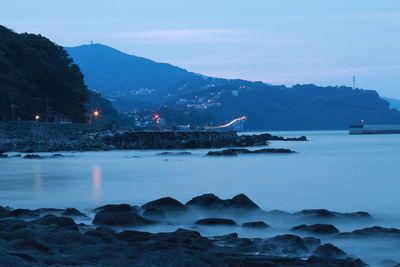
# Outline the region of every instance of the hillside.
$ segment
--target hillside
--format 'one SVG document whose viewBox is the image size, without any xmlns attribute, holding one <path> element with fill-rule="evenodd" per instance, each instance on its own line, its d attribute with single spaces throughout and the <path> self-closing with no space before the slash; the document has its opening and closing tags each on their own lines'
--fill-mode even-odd
<svg viewBox="0 0 400 267">
<path fill-rule="evenodd" d="M 400 111 L 400 100 L 398 99 L 383 97 L 382 98 L 382 99 L 388 102 L 390 107 L 390 108 L 395 109 Z"/>
<path fill-rule="evenodd" d="M 194 106 L 198 109 L 200 104 L 206 107 L 203 109 L 215 115 L 219 123 L 223 123 L 245 114 L 248 118 L 246 125 L 246 130 L 300 130 L 323 129 L 344 129 L 353 124 L 359 124 L 362 119 L 369 124 L 400 124 L 400 112 L 389 108 L 389 103 L 381 99 L 375 91 L 358 89 L 354 90 L 348 87 L 320 87 L 313 85 L 298 85 L 291 87 L 266 85 L 262 83 L 254 83 L 250 86 L 246 85 L 239 86 L 235 85 L 219 86 L 197 93 L 184 95 L 178 100 L 169 104 L 181 109 L 191 109 L 187 106 Z"/>
<path fill-rule="evenodd" d="M 66 49 L 73 59 L 78 64 L 85 75 L 85 81 L 91 89 L 104 92 L 108 95 L 130 97 L 135 100 L 142 101 L 152 101 L 161 98 L 177 88 L 175 85 L 180 81 L 197 76 L 197 75 L 180 68 L 168 64 L 155 62 L 144 58 L 126 54 L 107 46 L 99 44 L 83 45 Z"/>
<path fill-rule="evenodd" d="M 224 123 L 244 114 L 249 117 L 245 128 L 249 130 L 345 129 L 351 124 L 357 124 L 363 119 L 370 124 L 389 124 L 400 123 L 400 111 L 390 109 L 388 102 L 380 98 L 377 92 L 369 90 L 354 89 L 347 87 L 320 87 L 313 85 L 297 85 L 292 87 L 274 86 L 264 83 L 208 77 L 192 73 L 180 68 L 167 64 L 155 62 L 147 59 L 125 54 L 107 46 L 96 44 L 66 48 L 85 74 L 85 80 L 91 88 L 102 91 L 107 95 L 115 98 L 113 104 L 119 111 L 128 112 L 141 109 L 158 110 L 169 122 L 177 124 L 205 125 L 208 121 L 214 125 Z"/>
<path fill-rule="evenodd" d="M 42 118 L 46 115 L 46 111 L 50 109 L 68 116 L 75 122 L 81 122 L 86 121 L 86 106 L 88 95 L 88 91 L 83 81 L 83 76 L 77 65 L 74 64 L 66 52 L 62 47 L 55 44 L 43 36 L 25 33 L 18 34 L 0 25 L 0 119 L 7 120 L 15 119 L 32 120 L 36 114 Z"/>
</svg>

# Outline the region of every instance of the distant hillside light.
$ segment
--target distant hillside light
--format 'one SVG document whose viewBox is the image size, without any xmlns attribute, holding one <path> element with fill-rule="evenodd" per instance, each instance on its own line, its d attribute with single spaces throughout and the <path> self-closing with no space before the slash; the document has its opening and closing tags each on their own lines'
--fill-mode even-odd
<svg viewBox="0 0 400 267">
<path fill-rule="evenodd" d="M 93 115 L 96 119 L 97 118 L 100 116 L 100 111 L 96 110 L 93 111 Z"/>
<path fill-rule="evenodd" d="M 40 116 L 39 115 L 35 115 L 35 120 L 38 121 L 40 120 Z"/>
</svg>

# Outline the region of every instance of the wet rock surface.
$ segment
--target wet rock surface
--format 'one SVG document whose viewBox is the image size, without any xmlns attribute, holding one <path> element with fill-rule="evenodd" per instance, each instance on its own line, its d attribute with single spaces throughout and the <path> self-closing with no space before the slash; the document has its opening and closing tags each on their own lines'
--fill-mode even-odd
<svg viewBox="0 0 400 267">
<path fill-rule="evenodd" d="M 339 247 L 323 241 L 324 233 L 339 239 L 343 237 L 333 225 L 325 224 L 302 225 L 295 227 L 303 234 L 280 234 L 270 237 L 266 237 L 276 227 L 281 228 L 280 224 L 273 221 L 270 226 L 262 220 L 250 220 L 272 215 L 298 220 L 299 213 L 265 212 L 246 195 L 240 194 L 230 199 L 221 199 L 213 194 L 205 194 L 193 198 L 185 204 L 170 197 L 163 198 L 148 202 L 140 207 L 127 204 L 107 205 L 94 209 L 93 221 L 82 212 L 73 208 L 61 209 L 13 209 L 0 206 L 0 266 L 189 266 L 336 266 L 365 266 L 364 262 L 356 256 L 347 253 Z M 221 227 L 234 231 L 258 229 L 252 233 L 259 233 L 258 238 L 243 238 L 237 233 L 208 237 L 203 236 L 197 231 L 203 229 L 217 229 Z M 397 235 L 400 230 L 373 227 L 346 233 L 352 236 Z M 148 233 L 145 227 L 157 227 L 164 224 L 169 227 L 175 225 L 177 230 L 164 233 Z M 347 222 L 346 218 L 343 214 L 324 210 L 333 220 L 340 218 Z M 215 213 L 225 215 L 222 217 L 211 217 Z M 75 222 L 81 217 L 86 224 Z M 358 216 L 359 220 L 363 220 L 363 216 Z M 292 229 L 288 226 L 287 233 Z"/>
<path fill-rule="evenodd" d="M 266 149 L 251 150 L 247 149 L 228 149 L 220 151 L 209 151 L 206 156 L 236 156 L 240 154 L 272 154 L 276 153 L 281 154 L 291 153 L 295 153 L 295 152 L 289 149 L 285 149 L 281 148 L 279 149 L 273 148 L 270 148 Z"/>
<path fill-rule="evenodd" d="M 303 225 L 296 226 L 291 229 L 293 231 L 307 232 L 310 233 L 325 235 L 330 235 L 339 233 L 339 231 L 335 226 L 328 224 L 321 224 L 307 225 L 303 224 Z"/>
<path fill-rule="evenodd" d="M 206 219 L 201 219 L 196 221 L 195 224 L 202 225 L 218 225 L 233 226 L 237 225 L 236 222 L 231 219 L 221 218 L 204 218 Z"/>
<path fill-rule="evenodd" d="M 247 222 L 242 225 L 242 226 L 246 228 L 261 229 L 269 228 L 270 226 L 264 222 L 262 221 L 258 221 L 254 222 Z"/>
</svg>

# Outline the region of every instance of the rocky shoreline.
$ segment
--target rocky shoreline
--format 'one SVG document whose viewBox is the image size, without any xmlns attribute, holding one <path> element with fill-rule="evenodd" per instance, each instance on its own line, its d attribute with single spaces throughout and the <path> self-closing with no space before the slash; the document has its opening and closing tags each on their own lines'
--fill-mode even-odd
<svg viewBox="0 0 400 267">
<path fill-rule="evenodd" d="M 358 241 L 373 237 L 392 240 L 400 238 L 400 230 L 375 226 L 349 232 L 341 232 L 332 224 L 361 222 L 372 223 L 378 221 L 366 212 L 341 213 L 324 210 L 305 210 L 294 213 L 279 211 L 264 211 L 243 193 L 230 199 L 222 199 L 212 194 L 206 194 L 193 198 L 185 204 L 169 197 L 158 199 L 139 206 L 133 206 L 128 204 L 106 205 L 95 209 L 89 216 L 73 208 L 61 209 L 15 209 L 0 207 L 0 266 L 7 266 L 206 266 L 366 266 L 365 262 L 356 255 L 352 255 L 325 240 L 326 236 L 333 240 L 357 239 Z M 140 230 L 159 225 L 176 226 L 173 232 L 156 233 Z M 222 227 L 231 233 L 207 237 L 200 234 L 202 229 L 218 229 Z M 283 221 L 292 226 L 282 233 L 268 238 L 264 237 L 271 231 L 282 226 L 277 221 Z M 247 229 L 258 234 L 258 238 L 242 238 L 235 232 L 241 229 Z"/>
<path fill-rule="evenodd" d="M 280 141 L 308 141 L 305 136 L 297 138 L 285 138 L 269 134 L 251 135 L 239 135 L 235 132 L 217 131 L 140 131 L 128 130 L 124 131 L 112 130 L 107 130 L 98 132 L 83 132 L 77 135 L 71 135 L 54 134 L 46 136 L 47 134 L 19 136 L 12 135 L 13 138 L 7 138 L 8 135 L 4 134 L 0 138 L 0 151 L 5 152 L 11 151 L 28 153 L 37 152 L 78 151 L 113 150 L 138 149 L 184 149 L 207 148 L 241 147 L 256 146 L 263 146 L 268 145 L 269 141 L 279 140 Z"/>
</svg>

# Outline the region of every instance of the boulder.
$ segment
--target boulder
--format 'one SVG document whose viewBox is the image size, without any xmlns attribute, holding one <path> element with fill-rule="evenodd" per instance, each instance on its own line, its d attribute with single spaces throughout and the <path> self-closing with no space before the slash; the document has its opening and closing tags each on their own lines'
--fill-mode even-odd
<svg viewBox="0 0 400 267">
<path fill-rule="evenodd" d="M 236 156 L 239 154 L 261 154 L 280 153 L 293 153 L 295 152 L 289 149 L 277 148 L 279 149 L 273 148 L 268 148 L 266 149 L 251 150 L 247 149 L 229 149 L 218 151 L 209 151 L 206 156 Z"/>
<path fill-rule="evenodd" d="M 9 210 L 7 208 L 0 206 L 0 218 L 8 217 L 9 215 Z"/>
<path fill-rule="evenodd" d="M 95 216 L 94 221 L 93 219 L 93 224 L 101 225 L 118 226 L 135 226 L 148 225 L 154 223 L 154 221 L 149 220 L 142 217 L 138 214 L 137 208 L 132 207 L 126 204 L 119 205 L 109 205 L 98 208 L 98 212 Z"/>
<path fill-rule="evenodd" d="M 309 225 L 301 224 L 303 225 L 296 226 L 291 229 L 293 231 L 299 231 L 316 234 L 323 235 L 330 235 L 339 233 L 339 231 L 335 226 L 328 224 L 319 224 Z"/>
<path fill-rule="evenodd" d="M 73 216 L 88 217 L 87 215 L 74 208 L 66 208 L 64 212 L 63 211 L 62 215 L 67 216 Z"/>
<path fill-rule="evenodd" d="M 224 209 L 222 210 L 236 209 L 252 211 L 253 210 L 260 210 L 257 204 L 256 204 L 249 198 L 244 194 L 240 194 L 235 196 L 231 199 L 222 200 L 214 194 L 203 194 L 203 195 L 195 197 L 191 200 L 186 203 L 186 205 L 191 207 L 198 208 L 206 210 L 213 210 Z"/>
<path fill-rule="evenodd" d="M 38 212 L 34 210 L 24 209 L 14 209 L 9 212 L 9 216 L 16 217 L 35 217 L 39 216 L 39 214 Z"/>
<path fill-rule="evenodd" d="M 314 249 L 313 255 L 318 257 L 332 259 L 344 259 L 348 257 L 348 255 L 342 250 L 333 245 L 328 243 L 320 246 L 315 250 Z"/>
<path fill-rule="evenodd" d="M 56 225 L 62 227 L 68 227 L 72 226 L 72 227 L 76 226 L 76 224 L 73 219 L 72 219 L 68 217 L 64 217 L 62 216 L 60 217 L 50 214 L 41 218 L 31 221 L 30 223 L 34 224 L 45 225 Z"/>
<path fill-rule="evenodd" d="M 186 203 L 186 206 L 190 206 L 195 207 L 206 209 L 216 209 L 225 208 L 225 201 L 222 200 L 217 196 L 213 194 L 203 194 L 203 195 L 192 198 L 191 200 Z"/>
<path fill-rule="evenodd" d="M 270 228 L 270 226 L 264 222 L 262 221 L 257 221 L 255 222 L 247 222 L 242 225 L 243 227 L 248 228 L 259 229 L 263 229 Z"/>
<path fill-rule="evenodd" d="M 28 154 L 26 155 L 22 158 L 31 159 L 41 159 L 45 158 L 45 157 L 35 154 Z"/>
<path fill-rule="evenodd" d="M 308 210 L 303 210 L 299 212 L 294 213 L 293 215 L 297 217 L 300 217 L 300 220 L 323 220 L 327 221 L 332 220 L 337 220 L 360 221 L 371 220 L 374 218 L 367 212 L 363 212 L 363 211 L 348 213 L 343 213 L 331 211 L 324 209 L 312 209 Z"/>
<path fill-rule="evenodd" d="M 227 202 L 230 204 L 228 204 L 231 208 L 250 209 L 260 209 L 253 201 L 244 194 L 240 194 L 235 196 L 229 201 Z"/>
<path fill-rule="evenodd" d="M 188 211 L 187 207 L 180 202 L 170 197 L 167 197 L 159 199 L 146 203 L 140 208 L 145 209 L 156 209 L 161 210 L 168 213 L 169 212 L 174 212 L 172 213 L 180 212 L 184 212 Z"/>
<path fill-rule="evenodd" d="M 367 238 L 371 237 L 384 238 L 400 238 L 400 229 L 394 228 L 386 228 L 378 226 L 373 226 L 375 227 L 370 227 L 358 230 L 355 230 L 350 233 L 343 233 L 338 236 L 338 237 L 345 238 L 361 238 L 365 237 Z"/>
<path fill-rule="evenodd" d="M 143 216 L 150 219 L 157 220 L 165 219 L 166 217 L 166 215 L 164 211 L 160 209 L 154 208 L 150 208 L 145 210 L 144 211 L 142 215 Z"/>
<path fill-rule="evenodd" d="M 219 218 L 204 218 L 206 219 L 201 219 L 196 221 L 195 224 L 200 225 L 210 225 L 214 226 L 221 225 L 229 226 L 233 226 L 237 225 L 236 222 L 231 219 Z"/>
</svg>

